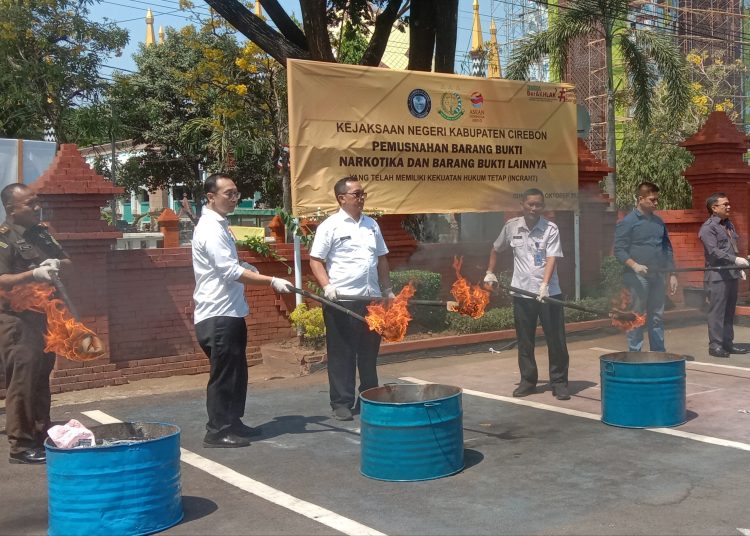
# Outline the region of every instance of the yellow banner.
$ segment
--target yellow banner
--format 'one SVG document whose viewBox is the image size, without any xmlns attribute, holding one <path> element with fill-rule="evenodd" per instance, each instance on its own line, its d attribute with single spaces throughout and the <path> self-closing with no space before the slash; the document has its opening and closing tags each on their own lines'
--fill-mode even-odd
<svg viewBox="0 0 750 536">
<path fill-rule="evenodd" d="M 293 213 L 299 216 L 338 210 L 332 187 L 337 180 L 350 174 L 359 178 L 368 194 L 366 210 L 405 214 L 518 210 L 518 194 L 531 187 L 544 191 L 548 209 L 566 210 L 576 208 L 578 187 L 575 95 L 571 85 L 512 81 L 297 60 L 288 61 L 291 184 Z"/>
</svg>

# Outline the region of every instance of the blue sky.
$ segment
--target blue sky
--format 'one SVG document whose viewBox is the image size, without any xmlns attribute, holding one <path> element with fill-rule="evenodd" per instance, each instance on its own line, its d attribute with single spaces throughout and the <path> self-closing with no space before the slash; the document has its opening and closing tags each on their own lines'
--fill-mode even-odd
<svg viewBox="0 0 750 536">
<path fill-rule="evenodd" d="M 138 45 L 145 40 L 145 15 L 148 8 L 152 9 L 155 19 L 154 25 L 156 34 L 160 26 L 179 28 L 191 22 L 187 18 L 188 14 L 179 10 L 179 0 L 96 0 L 89 10 L 91 18 L 98 21 L 108 20 L 128 30 L 130 34 L 130 43 L 120 58 L 111 58 L 102 74 L 106 76 L 112 72 L 112 68 L 128 69 L 132 70 L 135 66 L 131 55 L 138 50 Z M 473 0 L 459 0 L 457 55 L 456 73 L 460 72 L 460 63 L 470 47 L 470 35 L 472 24 L 472 8 Z M 497 17 L 508 0 L 480 0 L 480 12 L 484 39 L 489 40 L 489 27 L 491 14 Z M 298 0 L 280 0 L 280 4 L 290 13 L 294 13 L 297 19 L 301 19 Z M 201 0 L 195 0 L 195 9 L 199 12 L 207 12 L 207 5 Z"/>
</svg>

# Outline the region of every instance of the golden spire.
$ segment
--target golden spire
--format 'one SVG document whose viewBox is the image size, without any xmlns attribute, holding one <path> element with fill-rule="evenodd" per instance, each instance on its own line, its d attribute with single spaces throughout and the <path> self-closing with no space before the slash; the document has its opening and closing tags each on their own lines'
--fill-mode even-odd
<svg viewBox="0 0 750 536">
<path fill-rule="evenodd" d="M 499 57 L 499 51 L 497 41 L 495 20 L 491 18 L 490 33 L 490 45 L 488 53 L 489 57 L 488 71 L 487 76 L 489 78 L 502 78 L 502 74 Z"/>
<path fill-rule="evenodd" d="M 265 17 L 264 17 L 260 0 L 255 0 L 255 15 L 265 21 Z"/>
<path fill-rule="evenodd" d="M 483 50 L 483 40 L 480 17 L 479 14 L 479 4 L 478 0 L 474 0 L 473 5 L 473 17 L 472 40 L 472 45 L 471 52 L 477 52 Z"/>
<path fill-rule="evenodd" d="M 165 39 L 165 34 L 164 30 L 162 26 L 161 27 L 160 25 L 158 34 L 159 38 L 159 44 L 163 44 Z"/>
<path fill-rule="evenodd" d="M 156 41 L 155 39 L 153 26 L 154 18 L 153 14 L 150 8 L 148 8 L 145 20 L 146 22 L 146 34 L 145 45 L 148 46 L 153 45 Z"/>
</svg>

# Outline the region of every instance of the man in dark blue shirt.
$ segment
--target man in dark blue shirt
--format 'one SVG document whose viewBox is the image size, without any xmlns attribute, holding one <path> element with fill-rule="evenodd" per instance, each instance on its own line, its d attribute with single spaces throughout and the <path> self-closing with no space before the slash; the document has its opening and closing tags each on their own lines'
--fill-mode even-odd
<svg viewBox="0 0 750 536">
<path fill-rule="evenodd" d="M 658 206 L 659 194 L 658 185 L 645 181 L 638 186 L 636 205 L 635 209 L 617 224 L 615 234 L 614 253 L 617 259 L 625 265 L 623 279 L 626 287 L 630 293 L 632 311 L 638 314 L 645 314 L 649 339 L 650 351 L 665 352 L 664 338 L 663 317 L 666 290 L 665 285 L 665 274 L 674 268 L 673 251 L 666 226 L 661 218 L 654 213 Z M 628 351 L 642 351 L 643 335 L 644 326 L 640 326 L 627 332 Z M 669 284 L 670 296 L 676 293 L 678 283 L 675 275 L 670 273 Z"/>
<path fill-rule="evenodd" d="M 708 321 L 709 343 L 708 353 L 714 357 L 727 358 L 732 353 L 747 353 L 746 349 L 733 345 L 734 333 L 733 327 L 738 291 L 739 278 L 745 279 L 745 271 L 738 270 L 704 271 L 704 284 L 709 300 Z M 702 226 L 698 236 L 704 245 L 705 267 L 729 266 L 733 265 L 742 266 L 750 265 L 747 259 L 739 255 L 738 236 L 734 227 L 729 218 L 730 204 L 726 194 L 718 192 L 708 197 L 706 204 L 710 217 Z"/>
</svg>

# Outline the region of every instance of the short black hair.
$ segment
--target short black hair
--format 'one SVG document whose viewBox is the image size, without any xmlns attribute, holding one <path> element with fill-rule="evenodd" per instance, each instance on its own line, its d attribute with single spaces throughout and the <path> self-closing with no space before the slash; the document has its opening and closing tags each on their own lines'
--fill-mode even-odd
<svg viewBox="0 0 750 536">
<path fill-rule="evenodd" d="M 536 196 L 541 196 L 544 201 L 544 194 L 540 189 L 536 188 L 529 188 L 522 193 L 522 202 L 527 200 L 529 198 L 527 197 Z"/>
<path fill-rule="evenodd" d="M 722 192 L 715 192 L 708 197 L 706 201 L 706 205 L 709 215 L 713 214 L 713 207 L 720 198 L 728 198 L 726 194 Z"/>
<path fill-rule="evenodd" d="M 0 193 L 0 200 L 3 206 L 7 209 L 11 206 L 15 192 L 20 190 L 25 191 L 30 189 L 28 185 L 21 183 L 13 183 L 4 187 Z"/>
<path fill-rule="evenodd" d="M 219 179 L 223 179 L 232 180 L 228 175 L 221 173 L 214 173 L 207 177 L 204 183 L 204 194 L 211 193 L 216 193 L 218 189 L 217 183 Z"/>
<path fill-rule="evenodd" d="M 636 192 L 639 197 L 644 197 L 649 194 L 654 193 L 658 193 L 660 190 L 658 186 L 654 183 L 649 181 L 642 181 L 638 186 Z"/>
<path fill-rule="evenodd" d="M 357 178 L 353 176 L 347 176 L 340 179 L 335 183 L 334 188 L 334 193 L 337 199 L 339 195 L 347 194 L 347 189 L 346 184 L 349 182 L 358 182 Z"/>
</svg>

